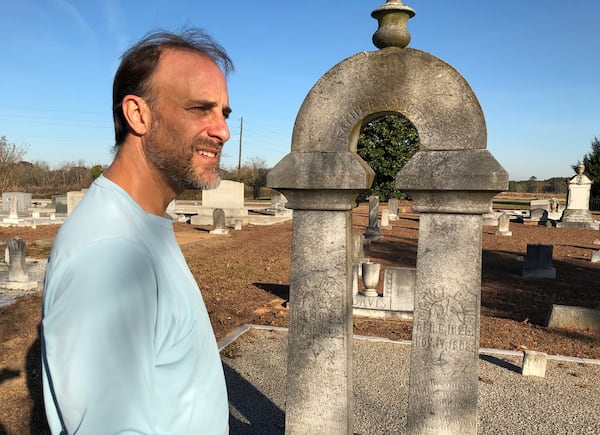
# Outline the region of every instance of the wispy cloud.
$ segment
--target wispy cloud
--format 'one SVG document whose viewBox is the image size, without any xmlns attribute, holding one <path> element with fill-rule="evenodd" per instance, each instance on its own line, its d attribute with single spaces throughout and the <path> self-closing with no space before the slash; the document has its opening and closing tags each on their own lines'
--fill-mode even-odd
<svg viewBox="0 0 600 435">
<path fill-rule="evenodd" d="M 119 53 L 123 52 L 131 44 L 131 36 L 122 29 L 128 28 L 125 24 L 125 14 L 118 0 L 104 0 L 102 3 L 102 7 L 104 11 L 108 33 L 111 35 L 115 42 L 116 48 Z"/>
<path fill-rule="evenodd" d="M 77 8 L 67 0 L 52 0 L 53 4 L 57 6 L 66 16 L 68 16 L 75 25 L 86 38 L 95 39 L 95 33 L 93 29 L 88 22 Z"/>
</svg>

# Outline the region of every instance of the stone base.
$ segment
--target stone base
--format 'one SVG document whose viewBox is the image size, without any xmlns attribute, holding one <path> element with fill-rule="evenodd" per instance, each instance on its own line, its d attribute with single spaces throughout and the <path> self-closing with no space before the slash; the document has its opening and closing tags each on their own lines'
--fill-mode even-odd
<svg viewBox="0 0 600 435">
<path fill-rule="evenodd" d="M 592 229 L 597 230 L 600 228 L 600 223 L 597 221 L 584 222 L 570 221 L 564 222 L 564 221 L 557 224 L 557 227 L 562 228 L 588 229 Z"/>
<path fill-rule="evenodd" d="M 523 355 L 522 372 L 522 376 L 530 376 L 545 377 L 546 370 L 547 364 L 547 355 L 546 353 L 528 350 L 525 350 Z"/>
<path fill-rule="evenodd" d="M 37 288 L 39 282 L 35 281 L 20 282 L 12 281 L 6 281 L 4 282 L 0 282 L 0 288 L 10 290 L 32 290 Z"/>
<path fill-rule="evenodd" d="M 500 236 L 512 236 L 512 231 L 497 231 L 496 230 L 495 235 Z"/>
<path fill-rule="evenodd" d="M 25 219 L 15 218 L 3 218 L 2 222 L 5 224 L 19 224 L 25 221 L 23 220 Z"/>
<path fill-rule="evenodd" d="M 383 235 L 380 231 L 380 227 L 368 227 L 366 230 L 365 234 L 365 238 L 369 240 L 376 240 L 382 237 L 383 237 Z"/>
<path fill-rule="evenodd" d="M 548 328 L 567 329 L 574 329 L 595 331 L 600 333 L 600 310 L 583 307 L 560 305 L 554 304 L 550 313 L 548 323 Z"/>
<path fill-rule="evenodd" d="M 526 278 L 552 279 L 556 279 L 556 270 L 553 266 L 552 268 L 536 269 L 530 268 L 532 269 L 526 268 L 523 269 L 522 276 Z"/>
<path fill-rule="evenodd" d="M 228 230 L 226 229 L 216 229 L 209 231 L 209 234 L 221 235 L 225 235 L 228 234 Z"/>
<path fill-rule="evenodd" d="M 562 216 L 562 222 L 590 222 L 593 220 L 591 211 L 582 209 L 565 209 Z"/>
</svg>

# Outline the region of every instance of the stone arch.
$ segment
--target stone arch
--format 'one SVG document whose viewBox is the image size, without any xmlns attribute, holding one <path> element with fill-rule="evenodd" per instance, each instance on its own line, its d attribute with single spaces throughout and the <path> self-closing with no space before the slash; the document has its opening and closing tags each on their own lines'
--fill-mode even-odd
<svg viewBox="0 0 600 435">
<path fill-rule="evenodd" d="M 421 138 L 422 151 L 436 150 L 485 149 L 487 140 L 484 116 L 477 99 L 467 82 L 454 68 L 432 55 L 416 49 L 391 47 L 380 51 L 359 53 L 343 61 L 328 71 L 313 87 L 305 99 L 297 116 L 292 139 L 292 152 L 330 151 L 354 151 L 360 127 L 366 119 L 396 112 L 405 116 L 416 126 Z"/>
</svg>

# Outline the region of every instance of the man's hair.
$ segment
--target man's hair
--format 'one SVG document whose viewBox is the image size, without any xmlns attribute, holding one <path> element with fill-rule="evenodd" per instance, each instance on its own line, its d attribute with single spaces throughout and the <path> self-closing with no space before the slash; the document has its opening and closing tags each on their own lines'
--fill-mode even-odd
<svg viewBox="0 0 600 435">
<path fill-rule="evenodd" d="M 115 149 L 119 148 L 131 130 L 129 125 L 123 114 L 122 105 L 123 98 L 127 95 L 135 95 L 143 98 L 152 106 L 153 95 L 150 86 L 150 80 L 158 64 L 162 52 L 166 49 L 188 50 L 208 57 L 214 61 L 226 74 L 234 70 L 233 63 L 222 46 L 217 43 L 207 34 L 201 30 L 189 27 L 178 34 L 162 31 L 150 33 L 124 53 L 119 67 L 115 75 L 113 86 L 113 114 L 115 133 Z"/>
</svg>

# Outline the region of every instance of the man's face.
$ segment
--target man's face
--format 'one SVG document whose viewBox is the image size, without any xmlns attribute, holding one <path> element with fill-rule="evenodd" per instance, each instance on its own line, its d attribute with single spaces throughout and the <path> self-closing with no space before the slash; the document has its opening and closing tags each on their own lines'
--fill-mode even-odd
<svg viewBox="0 0 600 435">
<path fill-rule="evenodd" d="M 220 179 L 218 171 L 222 147 L 230 136 L 226 121 L 230 112 L 226 80 L 219 67 L 209 58 L 189 51 L 179 50 L 167 50 L 161 56 L 158 67 L 151 80 L 151 90 L 153 97 L 152 121 L 149 133 L 142 138 L 147 159 L 159 169 L 176 192 L 189 188 L 210 189 L 218 186 Z"/>
</svg>

